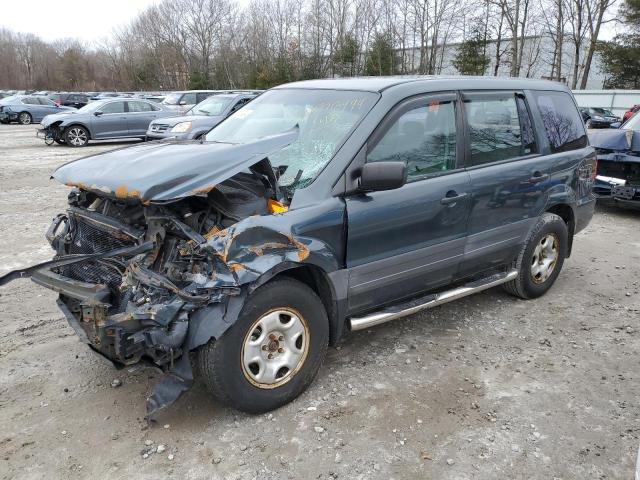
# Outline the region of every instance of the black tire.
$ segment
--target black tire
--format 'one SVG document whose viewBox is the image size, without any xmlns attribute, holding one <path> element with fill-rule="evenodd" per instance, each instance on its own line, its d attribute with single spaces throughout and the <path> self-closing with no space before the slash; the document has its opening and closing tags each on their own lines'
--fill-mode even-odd
<svg viewBox="0 0 640 480">
<path fill-rule="evenodd" d="M 58 138 L 54 139 L 55 142 L 60 145 L 66 145 L 66 143 L 64 139 L 60 138 Z"/>
<path fill-rule="evenodd" d="M 64 141 L 66 145 L 73 147 L 82 147 L 87 145 L 90 137 L 89 133 L 87 129 L 80 125 L 73 125 L 66 128 L 64 135 Z"/>
<path fill-rule="evenodd" d="M 557 215 L 550 213 L 544 213 L 531 231 L 517 259 L 514 263 L 513 268 L 518 270 L 518 277 L 504 285 L 504 290 L 513 295 L 525 299 L 530 299 L 539 297 L 546 293 L 553 284 L 561 271 L 567 253 L 568 243 L 568 228 L 563 219 Z M 544 239 L 550 236 L 558 241 L 557 258 L 553 267 L 547 278 L 535 280 L 532 271 L 535 249 Z"/>
<path fill-rule="evenodd" d="M 249 296 L 237 321 L 217 340 L 213 339 L 199 350 L 197 358 L 198 370 L 208 388 L 219 401 L 236 409 L 250 413 L 263 413 L 277 408 L 288 403 L 300 395 L 313 381 L 325 357 L 328 345 L 329 325 L 325 309 L 320 299 L 311 288 L 293 279 L 281 278 L 265 284 Z M 261 388 L 250 381 L 243 366 L 243 357 L 245 341 L 255 328 L 255 323 L 269 312 L 283 308 L 296 310 L 306 323 L 308 330 L 308 339 L 306 354 L 295 372 L 291 374 L 283 384 L 269 388 Z"/>
<path fill-rule="evenodd" d="M 28 125 L 32 123 L 33 119 L 32 115 L 30 113 L 26 112 L 22 112 L 18 114 L 18 123 L 22 125 Z"/>
</svg>

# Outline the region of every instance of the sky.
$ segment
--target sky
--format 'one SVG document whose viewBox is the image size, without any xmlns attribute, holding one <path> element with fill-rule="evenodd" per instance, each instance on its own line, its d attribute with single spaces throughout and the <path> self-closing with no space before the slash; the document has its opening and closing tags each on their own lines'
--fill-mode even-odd
<svg viewBox="0 0 640 480">
<path fill-rule="evenodd" d="M 0 26 L 9 28 L 15 32 L 32 33 L 47 41 L 63 38 L 77 38 L 88 43 L 96 42 L 110 35 L 114 28 L 126 24 L 134 19 L 136 15 L 149 6 L 157 3 L 162 0 L 51 0 L 1 0 L 0 5 Z M 609 41 L 615 34 L 617 29 L 614 24 L 605 24 L 601 32 L 600 39 Z M 249 0 L 240 0 L 240 4 L 246 4 Z"/>
<path fill-rule="evenodd" d="M 9 28 L 15 32 L 32 33 L 47 41 L 63 38 L 77 38 L 86 42 L 93 42 L 109 36 L 114 28 L 129 22 L 139 13 L 147 7 L 159 2 L 159 0 L 86 0 L 79 1 L 61 0 L 56 1 L 48 0 L 3 0 L 0 4 L 0 26 Z"/>
</svg>

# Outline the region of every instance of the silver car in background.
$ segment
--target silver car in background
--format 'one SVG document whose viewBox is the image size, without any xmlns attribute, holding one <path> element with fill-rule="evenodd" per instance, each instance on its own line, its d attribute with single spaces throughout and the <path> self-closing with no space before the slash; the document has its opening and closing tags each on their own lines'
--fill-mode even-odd
<svg viewBox="0 0 640 480">
<path fill-rule="evenodd" d="M 228 93 L 212 95 L 189 110 L 184 116 L 179 116 L 154 120 L 150 124 L 146 134 L 147 140 L 173 139 L 186 140 L 198 139 L 230 115 L 255 98 L 259 94 L 253 93 Z"/>
<path fill-rule="evenodd" d="M 181 114 L 186 112 L 194 106 L 215 93 L 221 92 L 217 90 L 189 90 L 187 91 L 176 91 L 167 95 L 162 102 L 162 105 L 166 108 L 173 111 L 176 114 Z"/>
<path fill-rule="evenodd" d="M 85 146 L 91 140 L 97 140 L 121 138 L 139 138 L 144 139 L 150 122 L 159 118 L 175 116 L 175 112 L 166 108 L 162 105 L 145 99 L 121 98 L 109 98 L 92 102 L 84 107 L 70 114 L 56 114 L 47 116 L 41 121 L 42 128 L 39 133 L 59 144 L 66 144 L 73 147 Z"/>
</svg>

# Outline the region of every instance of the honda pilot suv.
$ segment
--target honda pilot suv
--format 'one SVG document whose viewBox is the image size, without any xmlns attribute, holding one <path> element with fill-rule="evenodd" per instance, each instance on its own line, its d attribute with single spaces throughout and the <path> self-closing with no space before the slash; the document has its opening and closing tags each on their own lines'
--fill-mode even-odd
<svg viewBox="0 0 640 480">
<path fill-rule="evenodd" d="M 592 189 L 597 162 L 571 91 L 560 84 L 522 79 L 413 77 L 316 80 L 283 85 L 268 91 L 227 118 L 200 140 L 142 144 L 81 159 L 59 167 L 52 176 L 70 188 L 68 211 L 57 216 L 46 235 L 56 253 L 52 261 L 7 274 L 0 283 L 23 276 L 59 293 L 58 305 L 81 340 L 119 367 L 149 361 L 166 371 L 146 405 L 150 415 L 174 402 L 194 381 L 192 358 L 204 383 L 220 401 L 247 412 L 263 412 L 279 407 L 300 395 L 313 380 L 328 350 L 348 330 L 365 329 L 499 285 L 518 298 L 534 299 L 552 287 L 573 247 L 574 236 L 588 224 L 595 210 Z"/>
</svg>

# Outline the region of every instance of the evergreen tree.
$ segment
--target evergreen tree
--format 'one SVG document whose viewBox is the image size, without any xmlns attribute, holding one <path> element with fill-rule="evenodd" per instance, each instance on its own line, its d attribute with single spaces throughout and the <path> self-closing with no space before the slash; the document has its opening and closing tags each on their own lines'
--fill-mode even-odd
<svg viewBox="0 0 640 480">
<path fill-rule="evenodd" d="M 462 42 L 457 51 L 452 63 L 461 75 L 484 75 L 490 63 L 489 57 L 486 53 L 487 41 L 485 36 L 479 27 L 477 27 L 472 30 L 470 38 Z"/>
<path fill-rule="evenodd" d="M 640 89 L 640 0 L 625 0 L 621 13 L 629 32 L 618 35 L 611 41 L 600 43 L 598 49 L 600 53 L 602 62 L 601 71 L 608 77 L 605 81 L 605 88 Z"/>
<path fill-rule="evenodd" d="M 390 34 L 384 33 L 377 33 L 374 38 L 369 51 L 365 67 L 365 74 L 371 76 L 375 76 L 390 75 L 394 73 L 394 58 L 395 54 Z"/>
</svg>

